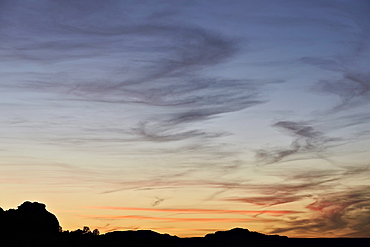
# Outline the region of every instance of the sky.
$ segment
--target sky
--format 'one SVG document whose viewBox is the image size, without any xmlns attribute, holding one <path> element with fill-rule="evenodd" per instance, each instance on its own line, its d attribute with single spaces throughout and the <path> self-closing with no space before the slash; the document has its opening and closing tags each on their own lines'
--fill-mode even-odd
<svg viewBox="0 0 370 247">
<path fill-rule="evenodd" d="M 64 230 L 74 230 L 85 226 L 105 232 L 117 230 L 148 229 L 181 237 L 202 236 L 210 232 L 240 227 L 267 234 L 277 234 L 292 237 L 370 237 L 370 2 L 366 0 L 157 0 L 153 1 L 135 0 L 0 0 L 0 206 L 4 209 L 15 208 L 26 200 L 45 203 L 48 210 L 57 216 Z"/>
</svg>

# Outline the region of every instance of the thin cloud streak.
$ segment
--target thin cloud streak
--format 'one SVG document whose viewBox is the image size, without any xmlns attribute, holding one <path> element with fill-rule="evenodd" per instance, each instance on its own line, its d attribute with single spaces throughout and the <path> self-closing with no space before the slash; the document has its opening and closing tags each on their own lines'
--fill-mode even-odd
<svg viewBox="0 0 370 247">
<path fill-rule="evenodd" d="M 270 214 L 274 215 L 293 214 L 300 213 L 299 211 L 283 210 L 228 210 L 206 209 L 169 209 L 147 208 L 139 208 L 123 207 L 101 206 L 97 206 L 95 207 L 89 207 L 89 208 L 109 210 L 132 211 L 137 211 L 160 212 L 171 212 L 175 213 L 196 214 Z"/>
<path fill-rule="evenodd" d="M 252 220 L 256 220 L 254 219 L 230 218 L 182 218 L 162 217 L 154 217 L 144 216 L 128 215 L 118 216 L 95 215 L 91 216 L 84 216 L 84 218 L 97 219 L 108 219 L 112 220 L 117 219 L 128 219 L 149 220 L 166 221 L 177 222 L 244 222 Z M 266 220 L 260 220 L 263 221 L 268 221 Z"/>
<path fill-rule="evenodd" d="M 239 202 L 253 204 L 263 206 L 271 206 L 289 203 L 299 201 L 309 196 L 305 195 L 287 195 L 284 193 L 280 194 L 280 196 L 279 193 L 277 195 L 269 196 L 250 197 L 242 198 L 232 198 L 226 199 L 226 201 L 235 202 Z"/>
</svg>

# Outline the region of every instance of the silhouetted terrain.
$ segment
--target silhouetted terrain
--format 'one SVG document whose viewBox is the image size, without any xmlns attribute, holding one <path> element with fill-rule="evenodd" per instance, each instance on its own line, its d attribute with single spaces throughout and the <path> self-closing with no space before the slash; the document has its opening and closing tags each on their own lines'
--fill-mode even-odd
<svg viewBox="0 0 370 247">
<path fill-rule="evenodd" d="M 117 247 L 115 246 L 130 247 L 158 246 L 165 247 L 241 247 L 288 246 L 300 246 L 304 247 L 308 246 L 321 247 L 331 246 L 348 247 L 346 246 L 366 247 L 370 246 L 370 238 L 366 239 L 340 238 L 342 239 L 322 239 L 318 238 L 312 239 L 301 239 L 275 235 L 268 235 L 239 228 L 235 228 L 228 231 L 220 231 L 208 234 L 204 237 L 182 238 L 166 234 L 162 234 L 149 230 L 125 231 L 115 231 L 100 235 L 97 229 L 92 231 L 87 227 L 73 231 L 62 231 L 56 216 L 46 210 L 46 205 L 36 202 L 25 202 L 16 209 L 10 209 L 5 211 L 0 207 L 0 246 L 50 246 L 63 247 L 86 246 L 93 247 L 98 246 Z"/>
</svg>

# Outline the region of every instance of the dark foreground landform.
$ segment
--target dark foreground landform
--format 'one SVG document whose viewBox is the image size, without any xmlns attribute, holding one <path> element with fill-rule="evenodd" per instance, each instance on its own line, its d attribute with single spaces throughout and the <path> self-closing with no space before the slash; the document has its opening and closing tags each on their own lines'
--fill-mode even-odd
<svg viewBox="0 0 370 247">
<path fill-rule="evenodd" d="M 91 247 L 114 247 L 118 246 L 127 247 L 142 247 L 146 246 L 155 247 L 221 247 L 261 247 L 276 246 L 325 247 L 329 246 L 342 247 L 370 247 L 370 238 L 289 238 L 284 236 L 274 235 L 268 235 L 239 228 L 235 228 L 228 231 L 220 231 L 208 234 L 204 237 L 182 238 L 166 234 L 162 234 L 149 230 L 125 231 L 115 231 L 100 235 L 97 229 L 92 231 L 87 227 L 73 231 L 63 231 L 55 215 L 47 211 L 45 205 L 37 202 L 25 202 L 16 209 L 10 209 L 5 211 L 0 207 L 0 246 L 5 247 L 29 246 L 82 247 L 86 246 Z"/>
</svg>

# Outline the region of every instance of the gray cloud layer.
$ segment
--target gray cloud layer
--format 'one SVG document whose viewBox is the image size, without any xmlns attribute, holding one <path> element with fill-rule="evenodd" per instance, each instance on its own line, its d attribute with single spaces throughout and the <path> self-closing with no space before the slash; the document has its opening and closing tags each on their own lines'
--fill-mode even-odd
<svg viewBox="0 0 370 247">
<path fill-rule="evenodd" d="M 216 137 L 219 135 L 198 130 L 178 131 L 184 124 L 204 120 L 219 114 L 238 111 L 264 102 L 259 95 L 262 82 L 250 80 L 239 80 L 201 75 L 202 69 L 226 62 L 238 49 L 236 41 L 203 28 L 179 23 L 175 25 L 166 24 L 153 20 L 149 24 L 148 19 L 152 12 L 139 5 L 138 10 L 144 16 L 133 20 L 129 13 L 120 15 L 114 10 L 114 6 L 125 9 L 126 5 L 78 2 L 60 3 L 47 1 L 35 2 L 31 5 L 20 2 L 5 2 L 2 20 L 7 24 L 1 30 L 5 57 L 10 62 L 20 60 L 26 64 L 33 63 L 50 69 L 50 74 L 27 71 L 21 72 L 23 79 L 16 85 L 7 85 L 11 87 L 23 88 L 27 91 L 41 91 L 57 94 L 59 98 L 76 102 L 95 102 L 125 105 L 132 104 L 147 105 L 150 113 L 147 118 L 140 121 L 132 131 L 127 131 L 137 135 L 138 140 L 158 141 L 162 142 L 192 138 L 202 135 L 206 137 Z M 151 107 L 161 107 L 162 114 L 153 117 Z M 104 12 L 115 15 L 116 20 Z M 40 12 L 45 14 L 41 17 L 37 16 Z M 7 32 L 7 30 L 17 30 L 17 32 Z M 25 6 L 31 7 L 25 12 Z"/>
</svg>

